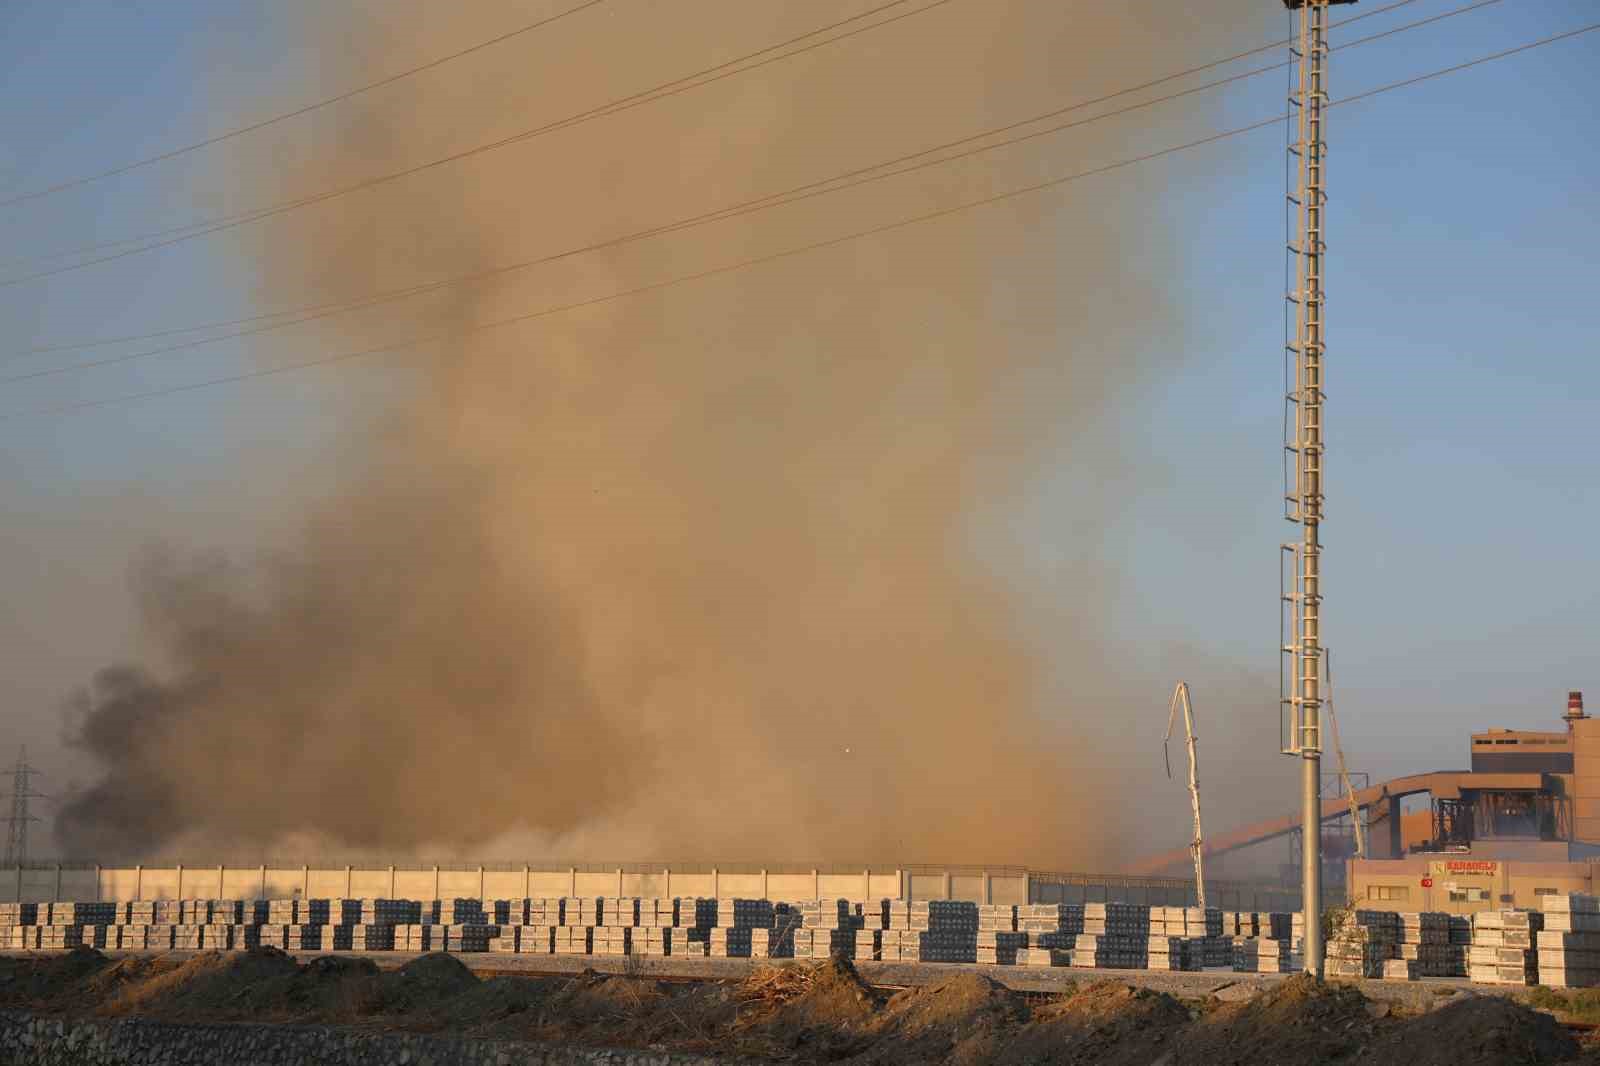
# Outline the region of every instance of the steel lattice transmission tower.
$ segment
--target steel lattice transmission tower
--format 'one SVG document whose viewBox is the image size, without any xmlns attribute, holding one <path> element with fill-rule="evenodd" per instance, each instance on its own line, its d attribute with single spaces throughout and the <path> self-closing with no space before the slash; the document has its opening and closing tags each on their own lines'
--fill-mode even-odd
<svg viewBox="0 0 1600 1066">
<path fill-rule="evenodd" d="M 25 745 L 20 752 L 16 766 L 12 769 L 0 772 L 12 776 L 13 782 L 6 848 L 3 865 L 8 868 L 19 868 L 27 862 L 28 848 L 29 823 L 40 820 L 29 813 L 29 799 L 46 797 L 32 789 L 32 778 L 40 772 L 28 764 Z"/>
<path fill-rule="evenodd" d="M 1291 93 L 1289 103 L 1289 292 L 1292 327 L 1286 327 L 1286 363 L 1293 366 L 1292 378 L 1286 371 L 1285 451 L 1286 517 L 1302 526 L 1300 539 L 1283 547 L 1293 564 L 1293 588 L 1284 594 L 1282 699 L 1286 714 L 1282 750 L 1302 761 L 1302 872 L 1306 970 L 1320 977 L 1323 973 L 1321 823 L 1321 773 L 1324 652 L 1321 629 L 1324 426 L 1324 218 L 1326 191 L 1324 123 L 1328 102 L 1325 79 L 1329 6 L 1355 0 L 1284 0 L 1297 23 L 1291 41 Z"/>
</svg>

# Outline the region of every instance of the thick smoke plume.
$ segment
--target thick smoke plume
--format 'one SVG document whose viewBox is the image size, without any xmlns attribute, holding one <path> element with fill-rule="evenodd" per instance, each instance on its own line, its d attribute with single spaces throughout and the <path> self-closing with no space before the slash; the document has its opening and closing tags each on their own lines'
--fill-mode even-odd
<svg viewBox="0 0 1600 1066">
<path fill-rule="evenodd" d="M 1136 426 L 1125 412 L 1177 330 L 1179 277 L 1149 275 L 1138 263 L 1179 261 L 1146 216 L 1157 177 L 1137 196 L 1111 181 L 614 303 L 422 347 L 349 375 L 384 374 L 393 393 L 351 401 L 336 492 L 290 496 L 306 514 L 298 537 L 234 562 L 182 547 L 154 550 L 134 568 L 154 662 L 102 672 L 74 706 L 74 738 L 105 770 L 59 817 L 62 847 L 78 855 L 331 846 L 344 852 L 544 854 L 586 859 L 999 861 L 1106 866 L 1122 856 L 1151 816 L 1100 798 L 1159 765 L 1150 740 L 1170 681 L 1137 676 L 1100 630 L 1120 579 L 1095 540 L 1140 488 L 1116 439 Z M 959 3 L 828 52 L 329 205 L 238 239 L 263 307 L 293 306 L 466 273 L 738 201 L 1182 66 L 1241 22 L 1212 13 L 1181 27 L 1128 5 Z M 855 12 L 862 4 L 722 3 L 630 6 L 525 44 L 520 59 L 487 57 L 352 103 L 317 149 L 244 148 L 221 166 L 251 203 L 330 186 L 529 126 Z M 267 361 L 447 330 L 735 261 L 1132 153 L 1199 114 L 1170 108 L 1148 119 L 908 179 L 322 324 L 262 350 Z M 1043 613 L 1028 603 L 998 528 L 1043 468 L 1064 460 L 1091 472 L 1060 533 L 1083 564 L 1075 602 Z M 424 10 L 389 4 L 369 16 L 302 30 L 344 84 L 412 61 L 404 20 Z M 1160 840 L 1181 842 L 1185 804 L 1174 794 Z M 440 33 L 487 36 L 494 26 L 464 14 Z M 361 57 L 342 50 L 352 40 L 408 42 Z M 1127 706 L 1151 718 L 1131 740 Z"/>
</svg>

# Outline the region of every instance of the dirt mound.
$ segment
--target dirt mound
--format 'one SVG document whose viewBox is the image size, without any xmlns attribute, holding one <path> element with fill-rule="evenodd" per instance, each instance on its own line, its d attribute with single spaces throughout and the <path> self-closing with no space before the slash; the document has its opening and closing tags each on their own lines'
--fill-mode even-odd
<svg viewBox="0 0 1600 1066">
<path fill-rule="evenodd" d="M 1178 1033 L 1191 1022 L 1191 1012 L 1172 996 L 1111 981 L 1103 981 L 1088 985 L 1034 1011 L 1031 1023 L 1000 1049 L 994 1061 L 1012 1066 L 1028 1064 L 1130 1066 L 1155 1062 L 1177 1045 Z"/>
<path fill-rule="evenodd" d="M 78 947 L 64 953 L 22 957 L 10 957 L 0 960 L 0 1003 L 37 1010 L 56 1009 L 64 997 L 69 1000 L 75 999 L 94 976 L 112 964 L 107 957 L 93 948 Z"/>
<path fill-rule="evenodd" d="M 280 950 L 268 947 L 240 953 L 204 952 L 171 969 L 152 970 L 129 958 L 98 976 L 105 999 L 101 1010 L 110 1014 L 146 1013 L 172 1017 L 231 1012 L 245 1002 L 260 983 L 291 978 L 301 970 L 294 960 Z"/>
<path fill-rule="evenodd" d="M 1404 1062 L 1409 1066 L 1488 1066 L 1505 1063 L 1552 1064 L 1569 1061 L 1579 1055 L 1579 1045 L 1552 1017 L 1501 996 L 1475 995 L 1458 998 L 1446 1006 L 1405 1021 L 1384 1034 L 1359 1060 L 1366 1066 Z"/>
<path fill-rule="evenodd" d="M 383 1009 L 393 1011 L 426 1008 L 477 988 L 481 982 L 457 957 L 443 953 L 431 953 L 410 961 L 395 971 L 380 975 L 379 983 Z"/>
<path fill-rule="evenodd" d="M 991 1062 L 1007 1040 L 1005 1034 L 1025 1021 L 1028 1013 L 1021 997 L 979 973 L 957 973 L 933 985 L 904 990 L 893 996 L 869 1028 L 875 1045 L 860 1061 L 891 1063 L 923 1062 L 974 1063 Z"/>
<path fill-rule="evenodd" d="M 1186 1029 L 1174 1063 L 1201 1066 L 1258 1066 L 1262 1064 L 1296 1062 L 1341 1063 L 1353 1060 L 1373 1041 L 1376 1025 L 1363 995 L 1354 986 L 1325 984 L 1307 975 L 1296 975 L 1256 998 L 1219 1006 Z"/>
</svg>

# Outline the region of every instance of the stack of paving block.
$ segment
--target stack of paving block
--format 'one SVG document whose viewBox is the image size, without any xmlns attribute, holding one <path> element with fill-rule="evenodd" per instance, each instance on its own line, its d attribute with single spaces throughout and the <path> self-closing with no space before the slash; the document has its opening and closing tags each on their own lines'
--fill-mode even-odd
<svg viewBox="0 0 1600 1066">
<path fill-rule="evenodd" d="M 977 958 L 977 938 L 979 922 L 978 904 L 963 901 L 933 900 L 912 903 L 909 910 L 911 930 L 918 933 L 919 960 L 929 962 L 975 962 Z"/>
<path fill-rule="evenodd" d="M 538 926 L 555 926 L 560 924 L 561 902 L 560 898 L 534 898 L 527 901 L 527 918 L 524 924 Z"/>
<path fill-rule="evenodd" d="M 642 926 L 634 930 L 631 952 L 636 955 L 665 956 L 672 953 L 673 937 L 677 931 L 670 926 L 651 925 Z"/>
<path fill-rule="evenodd" d="M 581 897 L 565 897 L 561 904 L 561 925 L 574 928 L 591 927 L 599 924 L 599 909 L 595 898 Z"/>
<path fill-rule="evenodd" d="M 364 898 L 359 901 L 359 907 L 354 924 L 371 925 L 388 925 L 395 926 L 421 923 L 421 905 L 418 901 L 380 898 Z"/>
<path fill-rule="evenodd" d="M 53 924 L 37 927 L 38 934 L 37 950 L 45 951 L 54 950 L 66 950 L 81 946 L 83 942 L 83 926 L 79 925 Z"/>
<path fill-rule="evenodd" d="M 1586 893 L 1543 897 L 1543 928 L 1533 933 L 1539 983 L 1550 987 L 1575 988 L 1600 986 L 1600 899 Z"/>
<path fill-rule="evenodd" d="M 328 949 L 332 945 L 324 945 L 324 930 L 328 928 L 325 922 L 314 924 L 303 924 L 286 927 L 288 946 L 284 949 L 292 952 L 303 951 L 318 951 Z"/>
<path fill-rule="evenodd" d="M 591 953 L 591 926 L 564 925 L 554 929 L 554 952 L 558 955 L 587 955 Z"/>
<path fill-rule="evenodd" d="M 1465 947 L 1450 944 L 1450 916 L 1441 912 L 1402 912 L 1399 916 L 1399 932 L 1395 956 L 1384 965 L 1384 977 L 1397 979 L 1465 976 L 1466 955 Z"/>
<path fill-rule="evenodd" d="M 1303 944 L 1303 927 L 1297 936 L 1295 928 L 1299 921 L 1299 915 L 1286 912 L 1270 912 L 1259 916 L 1258 936 L 1264 939 L 1280 940 Z"/>
<path fill-rule="evenodd" d="M 630 954 L 631 944 L 634 927 L 628 926 L 595 926 L 591 932 L 591 952 L 595 955 L 609 955 L 618 956 Z"/>
<path fill-rule="evenodd" d="M 600 897 L 595 901 L 597 918 L 596 925 L 618 928 L 632 928 L 638 926 L 641 902 L 637 897 Z"/>
<path fill-rule="evenodd" d="M 13 903 L 0 903 L 0 927 L 10 926 L 14 927 L 39 925 L 39 903 Z"/>
<path fill-rule="evenodd" d="M 1468 976 L 1472 982 L 1505 985 L 1530 985 L 1539 983 L 1538 961 L 1533 938 L 1537 932 L 1542 931 L 1544 915 L 1539 912 L 1512 910 L 1479 911 L 1472 916 L 1472 943 L 1468 951 Z"/>
<path fill-rule="evenodd" d="M 833 956 L 851 959 L 858 959 L 858 933 L 865 927 L 865 919 L 858 906 L 845 899 L 802 903 L 796 908 L 804 927 L 812 932 L 810 947 L 812 958 Z M 905 924 L 896 925 L 897 929 L 909 928 L 909 917 L 903 914 L 891 914 L 885 918 L 892 925 L 898 921 Z"/>
<path fill-rule="evenodd" d="M 0 951 L 15 951 L 28 950 L 31 946 L 30 941 L 37 941 L 37 926 L 31 924 L 27 925 L 11 923 L 0 924 Z"/>
<path fill-rule="evenodd" d="M 553 924 L 527 925 L 521 928 L 517 945 L 518 952 L 524 954 L 549 955 L 554 953 L 555 933 L 560 927 Z"/>
<path fill-rule="evenodd" d="M 1222 935 L 1230 937 L 1242 937 L 1249 938 L 1258 936 L 1260 931 L 1259 915 L 1255 912 L 1223 911 L 1223 926 Z"/>
<path fill-rule="evenodd" d="M 1033 949 L 1052 950 L 1070 953 L 1078 935 L 1084 932 L 1084 905 L 1066 904 L 1030 904 L 1017 907 L 1017 930 L 1028 935 L 1028 947 Z M 1062 957 L 1055 965 L 1070 965 L 1070 958 Z M 1046 964 L 1035 961 L 1035 965 Z"/>
<path fill-rule="evenodd" d="M 446 925 L 446 951 L 472 953 L 487 951 L 490 938 L 499 934 L 499 927 L 485 922 L 465 924 Z"/>
<path fill-rule="evenodd" d="M 261 946 L 264 926 L 260 924 L 238 925 L 232 929 L 232 949 L 236 951 L 247 951 Z"/>
<path fill-rule="evenodd" d="M 1328 977 L 1375 978 L 1384 976 L 1384 964 L 1395 957 L 1400 933 L 1400 918 L 1396 912 L 1359 909 L 1342 913 L 1335 925 L 1326 946 L 1326 973 Z"/>
<path fill-rule="evenodd" d="M 444 927 L 431 924 L 409 923 L 395 927 L 395 950 L 418 952 L 434 952 L 446 950 Z"/>
<path fill-rule="evenodd" d="M 1255 937 L 1235 939 L 1233 943 L 1234 970 L 1241 972 L 1282 973 L 1298 972 L 1304 969 L 1303 946 L 1290 940 Z"/>
<path fill-rule="evenodd" d="M 501 925 L 497 936 L 490 937 L 488 951 L 492 953 L 510 954 L 519 953 L 521 937 L 524 927 L 517 925 Z"/>
<path fill-rule="evenodd" d="M 1149 938 L 1147 968 L 1152 970 L 1199 971 L 1204 965 L 1200 939 L 1167 934 L 1153 935 Z"/>
<path fill-rule="evenodd" d="M 723 898 L 716 901 L 716 920 L 708 935 L 708 954 L 713 957 L 752 957 L 755 930 L 771 931 L 774 923 L 775 909 L 771 901 L 761 900 Z M 763 945 L 763 953 L 770 945 L 770 941 Z"/>
<path fill-rule="evenodd" d="M 268 901 L 268 916 L 266 924 L 271 925 L 286 926 L 298 924 L 298 907 L 299 901 L 295 899 L 273 899 Z"/>
<path fill-rule="evenodd" d="M 1150 918 L 1149 907 L 1129 903 L 1108 902 L 1084 904 L 1084 931 L 1075 938 L 1072 948 L 1071 965 L 1078 967 L 1113 968 L 1144 968 L 1148 961 Z"/>
<path fill-rule="evenodd" d="M 1017 965 L 1017 952 L 1028 947 L 1029 941 L 1028 933 L 1018 929 L 1018 909 L 1015 905 L 979 905 L 976 961 L 981 964 Z"/>
<path fill-rule="evenodd" d="M 211 901 L 207 899 L 186 899 L 178 901 L 178 918 L 175 924 L 182 926 L 202 926 L 209 923 L 211 912 Z"/>
<path fill-rule="evenodd" d="M 308 898 L 299 900 L 296 910 L 298 922 L 301 926 L 324 926 L 330 923 L 330 900 L 326 898 Z"/>
</svg>

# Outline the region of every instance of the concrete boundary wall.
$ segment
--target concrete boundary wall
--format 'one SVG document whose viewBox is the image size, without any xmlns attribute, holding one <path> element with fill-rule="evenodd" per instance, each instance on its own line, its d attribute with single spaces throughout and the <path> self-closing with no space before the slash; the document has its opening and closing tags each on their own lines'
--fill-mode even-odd
<svg viewBox="0 0 1600 1066">
<path fill-rule="evenodd" d="M 0 902 L 105 901 L 199 898 L 242 899 L 320 898 L 487 899 L 564 896 L 735 897 L 781 900 L 835 899 L 960 899 L 989 904 L 1076 903 L 1115 900 L 1151 905 L 1193 906 L 1193 881 L 1037 871 L 1016 867 L 786 867 L 769 869 L 740 865 L 727 868 L 694 864 L 628 865 L 481 864 L 399 865 L 268 862 L 255 864 L 179 864 L 101 866 L 87 863 L 31 864 L 22 868 L 0 868 Z M 1225 910 L 1288 911 L 1299 909 L 1297 889 L 1236 882 L 1207 882 L 1208 904 Z"/>
</svg>

